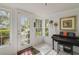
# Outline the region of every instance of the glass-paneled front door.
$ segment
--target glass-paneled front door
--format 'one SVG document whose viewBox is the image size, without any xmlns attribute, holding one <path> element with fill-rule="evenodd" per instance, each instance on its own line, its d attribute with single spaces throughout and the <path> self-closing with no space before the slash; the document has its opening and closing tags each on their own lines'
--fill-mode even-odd
<svg viewBox="0 0 79 59">
<path fill-rule="evenodd" d="M 29 18 L 24 14 L 19 13 L 18 16 L 18 49 L 20 50 L 26 48 L 30 45 L 30 25 Z"/>
</svg>

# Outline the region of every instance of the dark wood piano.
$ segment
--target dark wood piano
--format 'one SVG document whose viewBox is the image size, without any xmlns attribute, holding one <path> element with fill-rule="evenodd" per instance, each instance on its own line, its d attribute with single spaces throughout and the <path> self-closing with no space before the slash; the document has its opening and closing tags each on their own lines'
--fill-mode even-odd
<svg viewBox="0 0 79 59">
<path fill-rule="evenodd" d="M 64 49 L 66 45 L 70 47 L 69 53 L 70 52 L 73 56 L 73 46 L 79 46 L 79 37 L 75 36 L 75 37 L 68 36 L 64 36 L 55 34 L 56 35 L 54 35 L 50 38 L 52 38 L 53 46 L 53 50 L 54 48 L 54 41 L 58 42 L 57 45 L 57 53 L 59 53 L 59 44 L 62 44 L 64 47 Z"/>
</svg>

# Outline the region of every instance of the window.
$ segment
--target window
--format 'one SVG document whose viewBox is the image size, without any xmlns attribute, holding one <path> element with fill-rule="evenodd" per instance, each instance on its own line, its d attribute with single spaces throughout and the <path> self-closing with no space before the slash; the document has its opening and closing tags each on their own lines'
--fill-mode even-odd
<svg viewBox="0 0 79 59">
<path fill-rule="evenodd" d="M 49 24 L 49 20 L 47 18 L 45 21 L 45 36 L 48 36 L 49 34 L 49 29 L 48 31 Z"/>
<path fill-rule="evenodd" d="M 36 19 L 35 22 L 35 27 L 36 33 L 35 31 L 36 36 L 41 36 L 42 34 L 42 20 L 38 19 Z"/>
<path fill-rule="evenodd" d="M 9 40 L 10 32 L 10 25 L 9 20 L 10 22 L 9 17 L 10 19 L 10 13 L 6 11 L 1 9 L 0 12 L 0 46 L 9 44 Z"/>
<path fill-rule="evenodd" d="M 21 39 L 22 43 L 26 43 L 24 44 L 28 43 L 29 45 L 30 41 L 30 25 L 29 21 L 26 16 L 22 15 L 20 19 L 22 20 L 20 20 L 21 24 Z"/>
</svg>

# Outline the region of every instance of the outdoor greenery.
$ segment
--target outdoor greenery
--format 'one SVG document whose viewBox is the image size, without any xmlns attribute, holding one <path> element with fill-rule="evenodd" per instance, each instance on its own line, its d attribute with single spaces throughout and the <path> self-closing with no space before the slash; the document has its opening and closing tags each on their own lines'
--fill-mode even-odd
<svg viewBox="0 0 79 59">
<path fill-rule="evenodd" d="M 39 36 L 43 34 L 40 32 L 36 32 L 36 36 Z"/>
<path fill-rule="evenodd" d="M 2 40 L 2 45 L 8 44 L 9 38 L 9 34 L 10 30 L 8 29 L 0 29 L 0 40 Z"/>
<path fill-rule="evenodd" d="M 3 37 L 8 37 L 9 35 L 9 31 L 11 30 L 7 29 L 0 29 L 0 35 L 5 36 Z"/>
<path fill-rule="evenodd" d="M 21 31 L 25 31 L 26 30 L 31 27 L 30 26 L 30 25 L 28 20 L 24 20 L 24 24 L 22 24 L 22 28 Z"/>
<path fill-rule="evenodd" d="M 35 27 L 36 33 L 35 31 L 36 36 L 41 36 L 42 34 L 42 29 L 45 30 L 45 36 L 48 36 L 49 34 L 48 30 L 49 31 L 48 29 L 49 25 L 49 20 L 47 18 L 45 21 L 45 28 L 42 28 L 42 20 L 38 19 L 36 19 L 35 22 Z"/>
<path fill-rule="evenodd" d="M 36 19 L 35 22 L 35 27 L 36 33 L 35 31 L 36 36 L 41 36 L 42 34 L 42 20 L 38 19 Z"/>
<path fill-rule="evenodd" d="M 45 35 L 48 36 L 48 28 L 45 28 Z"/>
<path fill-rule="evenodd" d="M 0 45 L 4 45 L 9 43 L 9 36 L 10 32 L 9 25 L 9 19 L 7 15 L 9 14 L 4 11 L 0 11 L 1 15 L 0 13 Z"/>
<path fill-rule="evenodd" d="M 22 41 L 21 42 L 26 44 L 27 42 L 29 45 L 30 41 L 29 38 L 30 40 L 30 23 L 28 19 L 27 21 L 27 17 L 23 15 L 20 21 L 21 21 L 21 35 L 22 39 L 21 37 Z"/>
<path fill-rule="evenodd" d="M 47 18 L 45 21 L 45 36 L 48 36 L 49 35 L 48 30 L 49 22 Z"/>
</svg>

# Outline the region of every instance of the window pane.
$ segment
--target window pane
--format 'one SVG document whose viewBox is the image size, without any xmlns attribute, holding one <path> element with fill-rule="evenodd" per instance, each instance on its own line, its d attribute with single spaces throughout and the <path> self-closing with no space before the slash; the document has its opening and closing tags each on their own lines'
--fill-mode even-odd
<svg viewBox="0 0 79 59">
<path fill-rule="evenodd" d="M 9 44 L 9 40 L 10 30 L 9 26 L 10 27 L 9 21 L 11 21 L 9 19 L 10 13 L 9 13 L 5 11 L 0 10 L 0 44 L 3 45 Z"/>
<path fill-rule="evenodd" d="M 45 35 L 48 36 L 48 28 L 45 28 Z"/>
<path fill-rule="evenodd" d="M 10 37 L 3 37 L 2 40 L 2 45 L 4 45 L 8 44 L 9 40 L 8 38 Z"/>
<path fill-rule="evenodd" d="M 35 26 L 38 27 L 42 27 L 42 21 L 43 20 L 37 19 L 35 21 Z"/>
<path fill-rule="evenodd" d="M 45 20 L 45 27 L 48 27 L 49 23 L 49 21 L 47 20 Z"/>
<path fill-rule="evenodd" d="M 41 36 L 42 34 L 42 28 L 36 28 L 36 36 Z"/>
<path fill-rule="evenodd" d="M 42 27 L 42 20 L 40 20 L 40 27 Z"/>
<path fill-rule="evenodd" d="M 35 25 L 36 34 L 35 32 L 36 36 L 41 36 L 42 34 L 42 20 L 38 19 L 35 20 L 35 23 L 36 27 Z"/>
<path fill-rule="evenodd" d="M 41 36 L 42 33 L 40 32 L 36 32 L 36 36 Z"/>
<path fill-rule="evenodd" d="M 27 41 L 28 45 L 30 43 L 29 38 L 30 40 L 30 25 L 29 21 L 26 16 L 22 15 L 24 16 L 21 16 L 20 20 L 21 18 L 21 36 L 22 40 L 21 38 L 22 43 L 26 43 Z"/>
<path fill-rule="evenodd" d="M 48 30 L 49 24 L 49 20 L 45 20 L 45 36 L 48 36 L 49 34 Z"/>
</svg>

